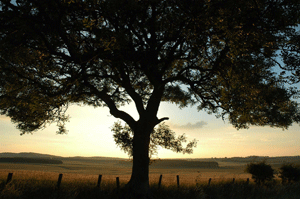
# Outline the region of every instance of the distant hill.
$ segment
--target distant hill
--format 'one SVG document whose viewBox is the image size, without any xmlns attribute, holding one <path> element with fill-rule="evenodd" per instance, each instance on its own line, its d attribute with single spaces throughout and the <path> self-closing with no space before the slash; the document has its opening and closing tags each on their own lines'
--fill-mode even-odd
<svg viewBox="0 0 300 199">
<path fill-rule="evenodd" d="M 289 163 L 300 163 L 300 156 L 280 156 L 276 157 L 260 156 L 250 156 L 246 157 L 240 157 L 222 158 L 218 158 L 214 159 L 217 161 L 228 162 L 242 162 L 246 163 L 253 162 L 258 162 L 265 161 L 268 163 L 278 164 Z"/>
<path fill-rule="evenodd" d="M 35 158 L 19 157 L 1 157 L 0 159 L 0 163 L 24 163 L 45 164 L 62 164 L 64 163 L 60 160 L 53 159 L 47 158 L 48 159 L 40 158 Z"/>
<path fill-rule="evenodd" d="M 46 164 L 46 162 L 53 162 L 53 164 L 62 164 L 64 160 L 65 161 L 75 161 L 87 163 L 93 163 L 114 162 L 122 160 L 126 160 L 121 158 L 105 157 L 83 157 L 79 156 L 71 157 L 65 157 L 46 154 L 34 153 L 29 152 L 17 153 L 10 153 L 6 152 L 4 153 L 0 153 L 0 162 L 4 162 L 23 163 L 42 163 Z"/>
<path fill-rule="evenodd" d="M 7 153 L 0 153 L 0 162 L 3 163 L 29 163 L 29 164 L 33 163 L 40 164 L 63 164 L 62 157 L 58 156 L 50 155 L 46 154 L 32 153 L 9 153 L 5 152 Z"/>
<path fill-rule="evenodd" d="M 16 158 L 38 158 L 55 159 L 53 158 L 57 159 L 61 159 L 64 157 L 51 155 L 46 154 L 34 153 L 30 152 L 14 153 L 4 152 L 6 153 L 0 153 L 0 158 L 3 157 L 10 158 L 8 157 L 13 158 L 13 157 Z"/>
<path fill-rule="evenodd" d="M 5 153 L 0 153 L 0 158 L 3 157 L 12 157 L 29 158 L 44 158 L 49 159 L 47 158 L 54 159 L 58 159 L 63 160 L 63 159 L 83 161 L 86 160 L 119 160 L 123 158 L 107 157 L 102 157 L 98 156 L 94 157 L 84 157 L 80 156 L 68 157 L 57 156 L 53 155 L 36 153 L 29 152 L 13 153 L 7 152 L 3 152 Z"/>
<path fill-rule="evenodd" d="M 247 157 L 241 157 L 219 158 L 199 158 L 189 159 L 191 158 L 185 159 L 162 159 L 153 163 L 150 167 L 163 167 L 163 165 L 167 165 L 171 167 L 175 165 L 185 164 L 192 168 L 195 167 L 218 167 L 218 162 L 237 162 L 241 163 L 258 162 L 265 160 L 268 163 L 275 164 L 289 163 L 293 163 L 300 164 L 300 156 L 280 156 L 276 157 L 260 156 L 249 156 Z M 132 164 L 128 159 L 111 157 L 102 157 L 98 156 L 94 157 L 80 157 L 82 156 L 68 157 L 56 156 L 47 154 L 33 153 L 30 152 L 26 153 L 9 153 L 0 153 L 0 158 L 25 158 L 53 160 L 68 161 L 77 161 L 89 163 L 91 162 L 96 163 L 108 162 L 112 162 L 116 161 L 123 165 L 128 165 Z"/>
</svg>

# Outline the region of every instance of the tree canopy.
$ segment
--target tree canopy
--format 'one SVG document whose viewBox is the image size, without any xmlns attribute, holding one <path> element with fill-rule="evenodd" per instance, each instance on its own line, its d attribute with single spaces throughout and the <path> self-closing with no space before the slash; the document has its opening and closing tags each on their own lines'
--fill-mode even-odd
<svg viewBox="0 0 300 199">
<path fill-rule="evenodd" d="M 132 127 L 134 119 L 117 108 L 133 100 L 140 115 L 150 114 L 152 105 L 156 106 L 162 101 L 168 101 L 184 107 L 190 104 L 198 104 L 198 109 L 229 116 L 230 123 L 239 128 L 243 128 L 253 124 L 277 126 L 288 126 L 296 119 L 287 115 L 294 111 L 296 104 L 288 100 L 295 92 L 284 88 L 283 82 L 278 79 L 272 69 L 275 65 L 276 51 L 286 43 L 286 33 L 292 34 L 293 28 L 299 21 L 299 3 L 295 1 L 253 1 L 248 2 L 203 0 L 199 1 L 137 1 L 133 0 L 127 1 L 118 0 L 104 1 L 54 1 L 41 2 L 33 0 L 19 0 L 14 3 L 7 1 L 1 1 L 1 70 L 3 78 L 1 84 L 1 112 L 11 117 L 23 132 L 29 132 L 38 129 L 48 122 L 65 120 L 63 108 L 69 103 L 83 103 L 95 106 L 108 106 L 112 115 L 125 121 Z M 285 58 L 292 67 L 298 69 L 297 59 L 293 59 L 292 55 Z M 276 100 L 284 103 L 274 104 Z"/>
<path fill-rule="evenodd" d="M 65 131 L 64 124 L 69 118 L 64 114 L 69 104 L 75 103 L 108 108 L 113 116 L 126 122 L 134 133 L 133 142 L 133 171 L 131 182 L 144 191 L 147 187 L 147 179 L 150 136 L 155 126 L 169 118 L 157 118 L 157 111 L 162 101 L 174 103 L 182 108 L 191 105 L 196 105 L 199 111 L 203 110 L 229 120 L 236 128 L 246 128 L 252 125 L 279 127 L 286 128 L 294 122 L 299 122 L 300 118 L 298 103 L 291 98 L 299 92 L 293 88 L 286 87 L 287 80 L 285 76 L 277 74 L 276 67 L 281 66 L 282 70 L 292 72 L 290 84 L 298 81 L 299 69 L 299 34 L 294 30 L 299 24 L 299 0 L 251 0 L 247 1 L 233 0 L 143 0 L 50 0 L 46 1 L 32 0 L 0 0 L 0 71 L 1 75 L 0 86 L 0 113 L 9 116 L 23 133 L 35 131 L 52 122 L 57 122 L 60 134 Z M 120 106 L 133 102 L 139 115 L 138 120 L 121 110 Z M 280 66 L 277 60 L 279 51 L 285 62 Z"/>
</svg>

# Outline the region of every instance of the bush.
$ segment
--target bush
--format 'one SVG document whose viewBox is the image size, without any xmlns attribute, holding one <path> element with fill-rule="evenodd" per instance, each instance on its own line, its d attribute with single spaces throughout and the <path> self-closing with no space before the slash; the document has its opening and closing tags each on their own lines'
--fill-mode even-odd
<svg viewBox="0 0 300 199">
<path fill-rule="evenodd" d="M 300 181 L 300 168 L 295 166 L 292 164 L 285 164 L 280 167 L 280 176 L 278 177 L 282 178 L 283 183 L 284 182 L 288 181 L 289 183 L 293 181 L 295 182 Z"/>
<path fill-rule="evenodd" d="M 248 173 L 252 174 L 252 177 L 257 184 L 265 183 L 265 181 L 269 181 L 273 179 L 274 177 L 274 171 L 271 166 L 267 164 L 263 161 L 264 162 L 257 163 L 253 163 L 247 164 L 246 170 L 244 170 Z"/>
</svg>

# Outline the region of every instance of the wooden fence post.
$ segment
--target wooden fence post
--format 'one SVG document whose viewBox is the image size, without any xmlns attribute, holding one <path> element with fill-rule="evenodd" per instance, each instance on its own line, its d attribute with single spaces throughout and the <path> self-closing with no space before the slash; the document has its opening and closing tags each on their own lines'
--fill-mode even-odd
<svg viewBox="0 0 300 199">
<path fill-rule="evenodd" d="M 210 187 L 211 181 L 212 179 L 210 177 L 209 180 L 208 184 Z"/>
<path fill-rule="evenodd" d="M 161 186 L 162 179 L 162 175 L 160 175 L 158 186 L 159 189 Z"/>
<path fill-rule="evenodd" d="M 118 188 L 119 190 L 120 186 L 119 177 L 116 177 L 117 190 Z"/>
<path fill-rule="evenodd" d="M 102 175 L 99 175 L 97 185 L 98 188 L 100 188 L 101 181 L 102 177 Z"/>
<path fill-rule="evenodd" d="M 9 173 L 7 179 L 6 184 L 8 184 L 12 179 L 13 173 Z"/>
<path fill-rule="evenodd" d="M 177 185 L 178 189 L 180 185 L 179 182 L 179 175 L 177 175 Z"/>
<path fill-rule="evenodd" d="M 60 187 L 60 186 L 62 179 L 63 174 L 59 174 L 58 180 L 57 183 L 57 189 L 61 188 Z"/>
</svg>

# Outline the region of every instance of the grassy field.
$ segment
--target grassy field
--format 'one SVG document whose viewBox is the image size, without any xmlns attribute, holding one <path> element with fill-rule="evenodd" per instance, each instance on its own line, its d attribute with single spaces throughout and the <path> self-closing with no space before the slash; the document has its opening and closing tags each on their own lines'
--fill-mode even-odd
<svg viewBox="0 0 300 199">
<path fill-rule="evenodd" d="M 97 187 L 97 175 L 93 175 L 70 173 L 64 174 L 62 182 L 59 190 L 56 188 L 58 175 L 54 172 L 28 171 L 20 170 L 14 172 L 13 180 L 5 186 L 6 176 L 6 171 L 1 171 L 0 186 L 0 198 L 3 199 L 52 199 L 85 199 L 83 198 L 94 199 L 98 198 L 105 199 L 115 199 L 122 198 L 122 188 L 129 179 L 129 175 L 119 175 L 121 184 L 121 190 L 116 189 L 115 175 L 107 175 L 103 177 L 100 188 Z M 161 188 L 158 188 L 158 175 L 152 173 L 150 180 L 151 191 L 154 199 L 242 199 L 299 199 L 300 193 L 300 184 L 290 184 L 282 185 L 279 181 L 275 181 L 265 186 L 257 186 L 251 182 L 247 185 L 244 180 L 237 180 L 233 185 L 231 180 L 223 178 L 213 178 L 210 186 L 202 177 L 191 184 L 192 180 L 183 180 L 180 177 L 180 188 L 178 189 L 176 185 L 175 176 L 171 174 L 164 175 Z"/>
<path fill-rule="evenodd" d="M 97 180 L 99 174 L 103 175 L 103 180 L 110 179 L 114 179 L 119 176 L 121 182 L 126 182 L 129 180 L 131 173 L 131 162 L 126 160 L 96 162 L 77 161 L 71 160 L 73 161 L 64 160 L 62 164 L 26 164 L 0 163 L 0 179 L 7 178 L 8 173 L 14 173 L 13 178 L 16 179 L 20 178 L 25 179 L 29 176 L 36 176 L 40 175 L 46 178 L 48 174 L 51 180 L 53 175 L 57 178 L 59 173 L 64 173 L 63 181 L 70 176 L 78 176 L 82 177 L 86 176 L 90 177 L 94 176 Z M 229 180 L 233 178 L 246 180 L 246 179 L 252 177 L 244 172 L 245 163 L 238 163 L 234 165 L 231 163 L 227 163 L 217 168 L 200 167 L 198 168 L 192 167 L 188 164 L 181 163 L 179 160 L 176 166 L 173 162 L 163 163 L 164 167 L 158 167 L 154 164 L 150 165 L 150 180 L 154 182 L 159 180 L 159 176 L 163 174 L 163 183 L 168 184 L 176 183 L 176 176 L 180 175 L 180 181 L 183 184 L 195 185 L 195 183 L 200 181 L 207 182 L 209 178 L 215 179 L 211 182 Z"/>
<path fill-rule="evenodd" d="M 60 198 L 64 199 L 95 198 L 118 198 L 122 193 L 116 190 L 116 176 L 120 179 L 121 188 L 129 181 L 131 172 L 131 163 L 126 160 L 103 160 L 94 161 L 67 159 L 61 164 L 26 164 L 0 163 L 0 199 L 15 198 L 32 198 L 53 199 Z M 300 199 L 300 183 L 296 184 L 282 185 L 277 177 L 273 182 L 261 187 L 254 184 L 251 179 L 251 175 L 243 173 L 247 162 L 239 161 L 219 161 L 217 160 L 219 167 L 215 168 L 196 168 L 190 165 L 196 165 L 178 161 L 178 165 L 174 167 L 174 161 L 169 161 L 170 165 L 165 162 L 163 168 L 154 164 L 150 166 L 150 185 L 154 198 L 162 198 L 166 199 L 171 198 L 226 198 L 277 198 Z M 56 188 L 59 173 L 63 174 L 61 185 L 59 191 Z M 5 186 L 8 173 L 13 173 L 12 181 Z M 101 188 L 97 188 L 98 174 L 102 174 Z M 163 175 L 162 182 L 162 187 L 158 190 L 158 181 L 161 174 Z M 279 167 L 278 161 L 270 163 L 275 169 Z M 178 190 L 176 177 L 178 174 L 180 178 L 180 187 Z M 250 183 L 246 184 L 246 178 L 250 178 Z M 208 183 L 209 177 L 212 179 L 209 187 Z M 235 177 L 235 184 L 231 183 Z"/>
</svg>

